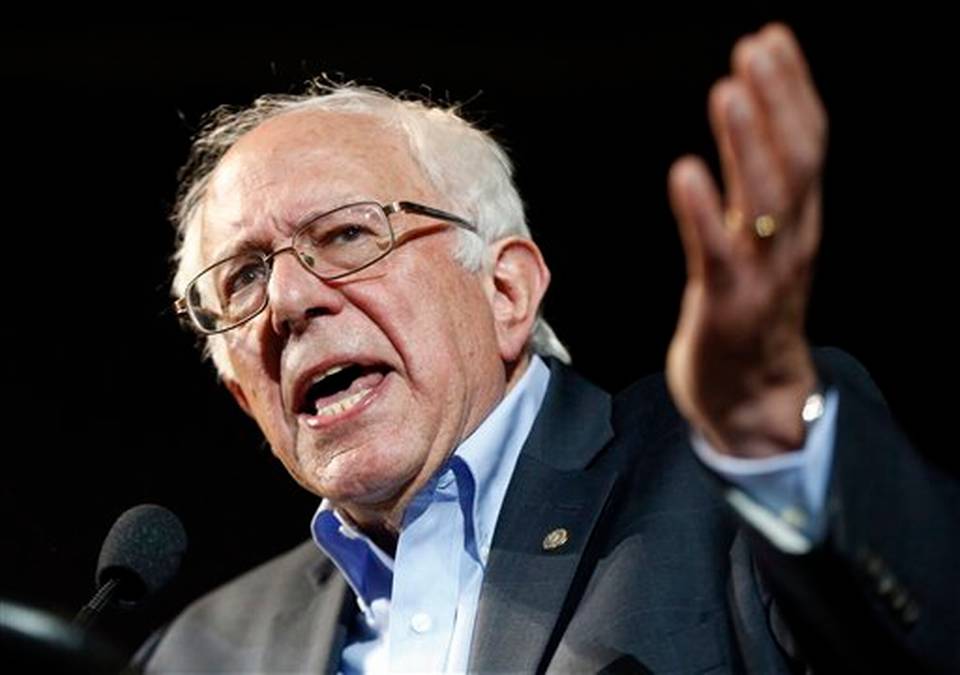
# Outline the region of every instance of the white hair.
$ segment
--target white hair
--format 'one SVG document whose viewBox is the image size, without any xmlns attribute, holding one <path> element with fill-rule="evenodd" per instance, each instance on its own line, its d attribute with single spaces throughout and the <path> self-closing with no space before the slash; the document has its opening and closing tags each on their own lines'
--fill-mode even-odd
<svg viewBox="0 0 960 675">
<path fill-rule="evenodd" d="M 172 217 L 177 230 L 177 249 L 173 258 L 175 269 L 173 292 L 176 297 L 182 296 L 189 281 L 205 266 L 201 250 L 200 213 L 213 171 L 222 157 L 243 136 L 268 119 L 287 113 L 310 110 L 368 114 L 405 135 L 412 157 L 435 189 L 449 199 L 454 211 L 477 226 L 477 235 L 462 229 L 456 258 L 468 271 L 479 271 L 487 262 L 487 244 L 508 236 L 532 239 L 525 220 L 523 204 L 512 179 L 513 167 L 505 151 L 490 135 L 461 118 L 457 106 L 443 107 L 419 98 L 395 97 L 376 89 L 349 84 L 333 86 L 314 81 L 303 95 L 265 95 L 243 109 L 222 106 L 209 113 L 193 142 L 189 159 L 179 173 L 180 187 Z M 529 345 L 538 354 L 553 356 L 569 364 L 571 356 L 543 318 L 538 315 Z M 212 358 L 220 377 L 231 378 L 233 374 L 222 335 L 208 337 L 204 354 Z"/>
</svg>

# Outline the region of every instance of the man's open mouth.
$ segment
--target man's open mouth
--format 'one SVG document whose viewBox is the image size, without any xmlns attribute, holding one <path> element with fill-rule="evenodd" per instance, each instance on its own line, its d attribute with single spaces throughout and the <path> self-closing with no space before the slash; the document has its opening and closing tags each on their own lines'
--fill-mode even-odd
<svg viewBox="0 0 960 675">
<path fill-rule="evenodd" d="M 321 418 L 338 416 L 357 406 L 372 393 L 390 371 L 384 364 L 370 365 L 363 365 L 355 363 L 342 363 L 316 373 L 308 379 L 299 400 L 296 413 Z"/>
</svg>

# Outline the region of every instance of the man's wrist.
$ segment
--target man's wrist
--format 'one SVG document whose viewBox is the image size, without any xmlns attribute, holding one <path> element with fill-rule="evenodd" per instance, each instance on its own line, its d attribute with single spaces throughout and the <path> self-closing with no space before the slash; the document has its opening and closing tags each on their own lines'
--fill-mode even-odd
<svg viewBox="0 0 960 675">
<path fill-rule="evenodd" d="M 695 426 L 697 431 L 719 453 L 730 456 L 758 459 L 796 451 L 804 446 L 811 426 L 824 414 L 824 389 L 815 376 L 804 380 L 804 384 L 794 387 L 783 387 L 736 407 L 727 414 L 722 425 L 712 426 Z"/>
<path fill-rule="evenodd" d="M 763 532 L 779 547 L 777 536 L 755 518 L 757 509 L 748 507 L 744 502 L 753 501 L 769 513 L 759 519 L 765 522 L 774 520 L 803 535 L 809 545 L 822 540 L 827 524 L 824 507 L 835 441 L 838 392 L 831 388 L 822 394 L 822 407 L 814 400 L 809 406 L 817 408 L 809 423 L 807 438 L 804 447 L 797 452 L 783 453 L 762 458 L 750 458 L 720 454 L 704 437 L 693 430 L 690 439 L 693 450 L 703 464 L 727 485 L 725 496 L 738 513 Z M 815 399 L 820 392 L 813 392 L 807 400 Z"/>
</svg>

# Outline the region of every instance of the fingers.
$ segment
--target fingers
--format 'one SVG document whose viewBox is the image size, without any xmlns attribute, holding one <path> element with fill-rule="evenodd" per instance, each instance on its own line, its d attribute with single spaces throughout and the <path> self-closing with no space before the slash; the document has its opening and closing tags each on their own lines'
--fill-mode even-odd
<svg viewBox="0 0 960 675">
<path fill-rule="evenodd" d="M 794 220 L 795 212 L 803 207 L 804 198 L 819 177 L 826 146 L 826 117 L 809 73 L 809 69 L 791 32 L 785 26 L 774 24 L 738 42 L 732 54 L 732 75 L 716 84 L 710 94 L 709 109 L 711 122 L 720 153 L 727 195 L 727 208 L 739 213 L 746 222 L 752 222 L 758 215 L 769 213 Z"/>
<path fill-rule="evenodd" d="M 707 289 L 718 290 L 732 287 L 735 274 L 747 261 L 801 264 L 814 255 L 819 237 L 819 178 L 825 152 L 826 117 L 812 81 L 807 64 L 791 32 L 784 26 L 775 24 L 739 41 L 732 54 L 733 72 L 714 86 L 709 96 L 709 117 L 719 151 L 725 187 L 725 199 L 719 192 L 702 160 L 689 157 L 678 160 L 669 175 L 669 191 L 686 255 L 688 278 L 702 281 Z M 777 235 L 765 238 L 762 231 L 753 230 L 756 225 L 774 224 Z M 765 214 L 773 217 L 757 222 Z"/>
<path fill-rule="evenodd" d="M 718 83 L 711 92 L 710 107 L 714 126 L 721 133 L 721 162 L 728 181 L 729 208 L 738 213 L 740 217 L 749 221 L 764 213 L 780 213 L 785 207 L 788 200 L 785 181 L 763 112 L 747 86 L 740 80 L 731 78 Z"/>
<path fill-rule="evenodd" d="M 742 214 L 748 211 L 743 179 L 732 141 L 729 121 L 730 115 L 725 109 L 729 102 L 730 95 L 728 90 L 732 82 L 732 78 L 724 78 L 714 85 L 710 92 L 708 102 L 708 114 L 710 123 L 717 145 L 726 193 L 726 208 L 730 214 Z"/>
<path fill-rule="evenodd" d="M 823 158 L 826 142 L 826 115 L 809 73 L 809 68 L 792 33 L 784 25 L 774 24 L 766 28 L 757 35 L 746 38 L 738 43 L 733 52 L 733 71 L 737 79 L 747 86 L 763 117 L 763 123 L 788 185 L 793 190 L 802 191 L 819 171 Z"/>
<path fill-rule="evenodd" d="M 702 280 L 716 275 L 728 253 L 729 241 L 724 230 L 722 205 L 719 193 L 707 167 L 698 157 L 683 157 L 675 162 L 670 170 L 668 178 L 668 190 L 673 211 L 677 220 L 687 263 L 688 278 Z"/>
</svg>

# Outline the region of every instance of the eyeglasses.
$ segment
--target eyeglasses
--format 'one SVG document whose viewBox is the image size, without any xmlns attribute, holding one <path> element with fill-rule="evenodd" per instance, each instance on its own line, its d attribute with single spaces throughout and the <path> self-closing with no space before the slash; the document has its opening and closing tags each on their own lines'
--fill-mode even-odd
<svg viewBox="0 0 960 675">
<path fill-rule="evenodd" d="M 197 332 L 208 335 L 221 333 L 237 327 L 257 316 L 269 304 L 268 285 L 274 259 L 281 254 L 291 250 L 305 269 L 324 282 L 339 279 L 369 267 L 412 238 L 437 231 L 429 227 L 405 231 L 398 238 L 389 217 L 397 213 L 409 213 L 439 219 L 476 233 L 476 226 L 453 214 L 408 201 L 400 201 L 384 205 L 374 202 L 363 202 L 346 205 L 314 217 L 295 232 L 290 245 L 269 253 L 256 251 L 240 253 L 217 262 L 200 272 L 186 287 L 185 295 L 174 302 L 174 309 L 179 317 L 188 317 Z"/>
</svg>

